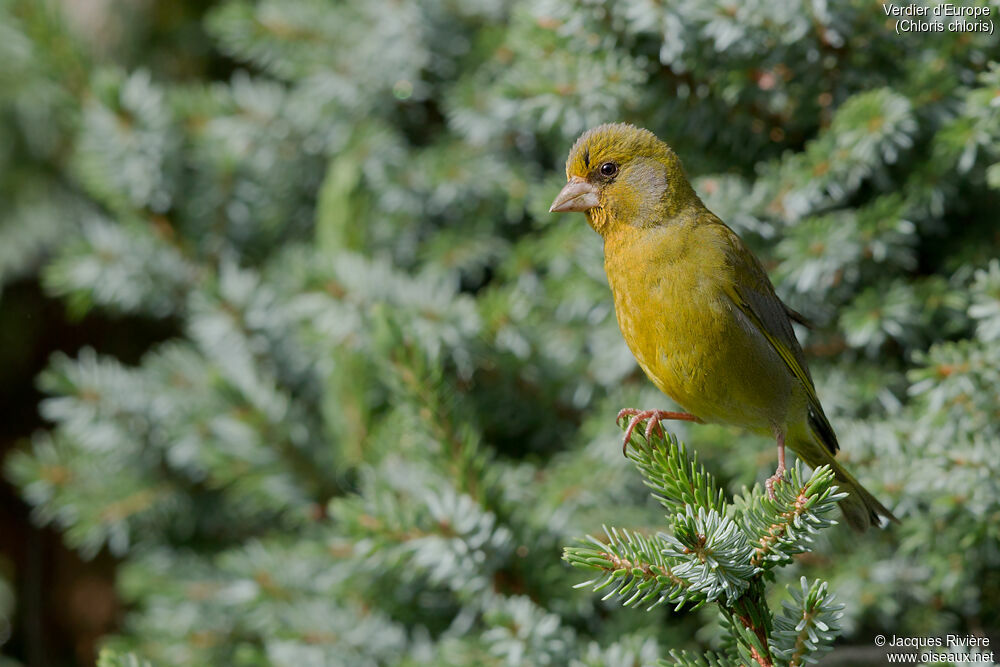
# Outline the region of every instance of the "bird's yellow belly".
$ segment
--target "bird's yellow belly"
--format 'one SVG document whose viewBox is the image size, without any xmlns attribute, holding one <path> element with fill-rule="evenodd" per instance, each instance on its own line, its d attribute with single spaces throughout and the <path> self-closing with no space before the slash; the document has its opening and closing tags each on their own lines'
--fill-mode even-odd
<svg viewBox="0 0 1000 667">
<path fill-rule="evenodd" d="M 706 422 L 731 424 L 770 435 L 775 428 L 785 423 L 790 408 L 798 402 L 793 381 L 778 356 L 763 337 L 747 328 L 736 309 L 724 295 L 704 292 L 687 282 L 688 289 L 681 294 L 675 285 L 660 281 L 639 292 L 640 298 L 615 290 L 616 313 L 624 338 L 644 371 L 657 387 L 686 410 Z"/>
</svg>

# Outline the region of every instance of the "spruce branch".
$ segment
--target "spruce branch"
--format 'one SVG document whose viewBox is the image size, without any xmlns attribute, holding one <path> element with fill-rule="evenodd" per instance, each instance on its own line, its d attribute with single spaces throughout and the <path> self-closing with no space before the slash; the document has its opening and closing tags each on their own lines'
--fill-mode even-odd
<svg viewBox="0 0 1000 667">
<path fill-rule="evenodd" d="M 756 578 L 751 582 L 750 591 L 732 605 L 722 607 L 721 614 L 727 620 L 730 632 L 735 641 L 735 651 L 744 662 L 753 662 L 765 667 L 770 667 L 774 664 L 770 653 L 768 639 L 773 627 L 771 614 L 767 603 L 762 578 Z"/>
<path fill-rule="evenodd" d="M 604 599 L 618 597 L 624 606 L 647 604 L 650 610 L 668 601 L 678 610 L 688 603 L 695 608 L 713 602 L 718 605 L 727 643 L 723 653 L 671 652 L 672 665 L 700 667 L 729 664 L 792 667 L 815 661 L 830 645 L 839 630 L 840 606 L 835 605 L 825 582 L 818 581 L 791 592 L 792 600 L 776 618 L 768 605 L 764 576 L 776 567 L 791 564 L 793 555 L 809 551 L 815 533 L 836 523 L 829 515 L 845 494 L 837 491 L 830 467 L 818 467 L 806 481 L 799 466 L 789 472 L 787 479 L 775 486 L 775 498 L 770 498 L 757 486 L 729 503 L 713 477 L 672 434 L 648 439 L 633 434 L 629 454 L 653 494 L 669 511 L 670 532 L 651 535 L 606 526 L 604 541 L 588 535 L 583 546 L 565 548 L 564 559 L 573 566 L 598 571 L 599 576 L 577 585 L 599 591 L 610 589 Z"/>
<path fill-rule="evenodd" d="M 673 535 L 664 537 L 667 544 L 666 552 L 674 554 L 681 563 L 674 569 L 679 575 L 692 581 L 692 590 L 703 591 L 708 602 L 724 597 L 727 604 L 732 604 L 747 590 L 751 578 L 757 571 L 757 567 L 751 563 L 750 558 L 753 548 L 737 524 L 713 509 L 707 510 L 703 507 L 694 508 L 690 505 L 684 505 L 684 513 L 674 516 Z"/>
<path fill-rule="evenodd" d="M 789 667 L 795 667 L 816 662 L 818 658 L 830 650 L 830 645 L 840 629 L 839 620 L 842 616 L 843 605 L 834 603 L 835 595 L 828 591 L 827 582 L 816 580 L 810 583 L 802 576 L 799 588 L 788 587 L 793 601 L 784 601 L 782 612 L 774 619 L 774 631 L 771 637 L 771 649 L 773 653 L 786 661 Z"/>
<path fill-rule="evenodd" d="M 696 654 L 692 652 L 672 650 L 670 654 L 672 661 L 662 660 L 658 662 L 665 667 L 730 667 L 733 663 L 729 656 L 721 655 L 714 652 L 707 652 L 704 654 Z"/>
<path fill-rule="evenodd" d="M 747 494 L 735 498 L 736 518 L 754 546 L 751 562 L 755 567 L 770 569 L 776 565 L 790 563 L 793 555 L 806 552 L 817 532 L 836 523 L 831 515 L 836 509 L 836 503 L 846 497 L 846 492 L 837 492 L 832 471 L 828 466 L 818 467 L 804 484 L 800 465 L 789 471 L 787 481 L 774 486 L 775 498 L 771 498 L 757 485 Z"/>
<path fill-rule="evenodd" d="M 379 360 L 378 366 L 386 385 L 398 398 L 398 404 L 411 406 L 415 426 L 425 434 L 432 449 L 452 476 L 458 489 L 474 498 L 485 500 L 497 495 L 489 468 L 489 456 L 482 446 L 480 430 L 471 417 L 472 411 L 462 407 L 460 394 L 445 380 L 443 368 L 405 332 L 400 322 L 385 308 L 375 308 L 373 338 L 385 353 Z"/>
<path fill-rule="evenodd" d="M 638 435 L 632 439 L 628 454 L 643 475 L 645 484 L 653 490 L 653 495 L 669 510 L 675 510 L 686 505 L 704 506 L 717 512 L 723 512 L 726 505 L 725 495 L 702 465 L 698 463 L 696 454 L 689 456 L 683 443 L 679 442 L 673 434 L 666 434 L 666 446 L 658 446 Z"/>
<path fill-rule="evenodd" d="M 605 528 L 606 542 L 590 536 L 586 537 L 585 546 L 565 548 L 564 559 L 575 567 L 597 570 L 603 575 L 579 584 L 577 588 L 592 587 L 595 592 L 611 587 L 604 600 L 617 596 L 625 607 L 651 602 L 648 611 L 666 602 L 677 603 L 678 610 L 685 604 L 692 604 L 696 608 L 707 600 L 698 591 L 689 591 L 693 583 L 674 572 L 673 565 L 680 560 L 671 558 L 661 536 L 648 537 L 625 529 Z"/>
</svg>

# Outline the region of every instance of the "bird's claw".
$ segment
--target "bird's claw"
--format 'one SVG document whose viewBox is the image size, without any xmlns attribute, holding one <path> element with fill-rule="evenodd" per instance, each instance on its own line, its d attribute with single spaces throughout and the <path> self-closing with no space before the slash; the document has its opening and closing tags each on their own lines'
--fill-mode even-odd
<svg viewBox="0 0 1000 667">
<path fill-rule="evenodd" d="M 765 481 L 765 486 L 769 499 L 773 500 L 775 499 L 774 486 L 776 483 L 784 481 L 784 474 L 787 470 L 783 464 L 779 464 L 774 474 Z"/>
<path fill-rule="evenodd" d="M 675 412 L 659 410 L 641 410 L 634 408 L 626 408 L 619 412 L 616 419 L 616 424 L 626 417 L 631 417 L 623 441 L 623 455 L 627 455 L 627 448 L 634 430 L 641 421 L 648 420 L 644 433 L 648 442 L 651 438 L 655 430 L 662 438 L 665 434 L 661 424 L 662 420 L 670 419 L 703 423 L 701 419 L 691 414 L 684 412 Z"/>
<path fill-rule="evenodd" d="M 671 413 L 659 410 L 641 410 L 634 408 L 621 409 L 616 418 L 616 424 L 620 424 L 621 420 L 626 417 L 631 417 L 625 432 L 623 442 L 623 455 L 627 456 L 627 449 L 634 430 L 643 420 L 648 420 L 644 433 L 647 440 L 651 439 L 653 434 L 654 430 L 663 438 L 664 432 L 660 422 L 661 419 L 668 418 Z"/>
<path fill-rule="evenodd" d="M 633 408 L 624 408 L 617 413 L 616 420 L 616 424 L 620 424 L 622 419 L 626 417 L 634 416 L 641 412 L 639 409 Z"/>
</svg>

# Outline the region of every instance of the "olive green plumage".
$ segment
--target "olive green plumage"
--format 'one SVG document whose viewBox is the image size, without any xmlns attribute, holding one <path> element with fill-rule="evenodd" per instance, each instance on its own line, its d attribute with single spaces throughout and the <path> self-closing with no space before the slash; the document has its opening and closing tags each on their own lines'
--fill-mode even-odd
<svg viewBox="0 0 1000 667">
<path fill-rule="evenodd" d="M 779 300 L 762 265 L 734 232 L 705 207 L 690 185 L 674 152 L 649 131 L 625 124 L 607 124 L 586 131 L 571 149 L 567 164 L 567 185 L 553 204 L 553 211 L 585 211 L 589 223 L 604 239 L 605 267 L 613 295 L 617 318 L 625 340 L 649 379 L 699 421 L 734 425 L 777 438 L 781 450 L 785 442 L 810 466 L 831 465 L 842 488 L 851 494 L 840 503 L 849 524 L 860 530 L 878 524 L 878 516 L 896 518 L 851 476 L 834 457 L 840 445 L 820 403 L 790 320 L 799 317 Z"/>
</svg>

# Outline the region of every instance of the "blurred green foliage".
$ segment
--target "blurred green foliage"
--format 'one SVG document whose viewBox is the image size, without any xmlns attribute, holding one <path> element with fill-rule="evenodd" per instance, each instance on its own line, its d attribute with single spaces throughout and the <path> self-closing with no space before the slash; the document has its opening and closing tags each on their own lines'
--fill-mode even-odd
<svg viewBox="0 0 1000 667">
<path fill-rule="evenodd" d="M 613 415 L 622 406 L 667 404 L 639 373 L 617 330 L 601 265 L 601 243 L 580 217 L 548 215 L 567 150 L 579 132 L 602 121 L 627 120 L 648 127 L 676 148 L 705 201 L 766 259 L 781 296 L 820 325 L 799 333 L 851 470 L 904 521 L 902 526 L 860 539 L 837 527 L 791 569 L 793 577 L 826 578 L 843 603 L 846 641 L 868 646 L 874 632 L 915 636 L 1000 630 L 1000 237 L 996 214 L 1000 203 L 1000 49 L 990 34 L 939 32 L 898 36 L 880 6 L 867 2 L 502 0 L 330 3 L 317 0 L 228 0 L 203 11 L 200 3 L 94 3 L 95 24 L 51 0 L 0 0 L 0 284 L 34 276 L 75 315 L 97 312 L 153 318 L 178 334 L 133 364 L 89 351 L 55 357 L 40 378 L 49 428 L 5 460 L 5 471 L 41 521 L 59 527 L 67 544 L 89 556 L 105 546 L 122 559 L 117 588 L 130 610 L 111 645 L 166 664 L 620 664 L 655 660 L 669 649 L 713 647 L 721 635 L 714 620 L 616 610 L 571 587 L 579 578 L 559 560 L 559 546 L 606 523 L 644 532 L 662 519 L 620 453 Z M 692 426 L 682 436 L 733 491 L 773 469 L 772 445 L 720 427 Z"/>
</svg>

